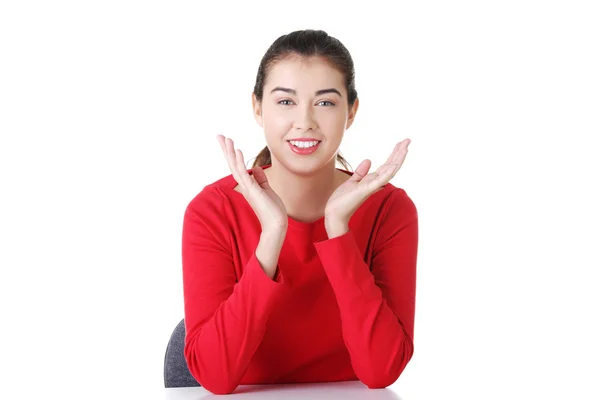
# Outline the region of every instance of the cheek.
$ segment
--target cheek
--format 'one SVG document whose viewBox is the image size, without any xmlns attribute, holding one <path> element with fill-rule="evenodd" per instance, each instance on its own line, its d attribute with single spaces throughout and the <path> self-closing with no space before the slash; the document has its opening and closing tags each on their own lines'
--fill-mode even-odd
<svg viewBox="0 0 600 400">
<path fill-rule="evenodd" d="M 344 115 L 339 115 L 333 116 L 333 115 L 329 118 L 325 118 L 319 123 L 320 128 L 325 136 L 331 137 L 332 142 L 337 137 L 343 135 L 346 128 L 346 124 L 347 120 Z"/>
<path fill-rule="evenodd" d="M 263 115 L 263 122 L 264 128 L 266 132 L 274 132 L 281 131 L 285 132 L 290 130 L 293 125 L 293 119 L 286 115 L 282 113 L 273 112 Z"/>
<path fill-rule="evenodd" d="M 347 120 L 347 113 L 340 111 L 335 112 L 331 112 L 328 114 L 323 114 L 321 120 L 321 124 L 329 127 L 334 130 L 344 126 Z"/>
</svg>

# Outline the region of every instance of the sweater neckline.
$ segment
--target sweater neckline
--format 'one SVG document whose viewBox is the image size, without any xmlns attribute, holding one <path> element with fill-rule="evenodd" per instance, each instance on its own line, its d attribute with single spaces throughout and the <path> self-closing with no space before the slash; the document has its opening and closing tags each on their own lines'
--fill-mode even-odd
<svg viewBox="0 0 600 400">
<path fill-rule="evenodd" d="M 309 222 L 305 222 L 297 220 L 293 218 L 288 215 L 288 227 L 290 227 L 299 230 L 312 230 L 318 227 L 324 227 L 324 221 L 325 217 L 323 216 L 314 221 Z M 240 196 L 237 198 L 244 200 L 248 207 L 250 207 L 243 195 L 235 190 L 234 189 L 238 184 L 232 173 L 229 177 L 229 184 L 225 187 L 235 194 L 232 196 Z M 336 167 L 336 169 L 345 173 L 351 176 L 354 174 L 350 171 L 342 169 Z M 267 164 L 260 167 L 264 170 L 271 167 L 273 164 Z M 247 168 L 247 172 L 252 176 L 252 170 Z"/>
</svg>

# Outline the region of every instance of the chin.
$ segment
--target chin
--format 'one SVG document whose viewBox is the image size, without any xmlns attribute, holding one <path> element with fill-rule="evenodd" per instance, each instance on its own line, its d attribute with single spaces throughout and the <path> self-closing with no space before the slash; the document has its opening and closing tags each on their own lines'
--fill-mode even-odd
<svg viewBox="0 0 600 400">
<path fill-rule="evenodd" d="M 314 157 L 309 160 L 296 160 L 288 158 L 284 159 L 282 162 L 280 158 L 276 159 L 283 167 L 297 175 L 306 176 L 311 176 L 318 172 L 327 167 L 328 163 L 324 157 Z"/>
</svg>

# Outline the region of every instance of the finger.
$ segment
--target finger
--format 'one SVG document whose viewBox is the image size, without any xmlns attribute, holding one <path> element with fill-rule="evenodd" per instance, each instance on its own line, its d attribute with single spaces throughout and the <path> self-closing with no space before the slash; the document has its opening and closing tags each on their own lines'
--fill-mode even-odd
<svg viewBox="0 0 600 400">
<path fill-rule="evenodd" d="M 401 164 L 405 158 L 408 151 L 408 146 L 411 142 L 410 139 L 405 139 L 397 145 L 397 150 L 392 162 L 392 163 Z"/>
<path fill-rule="evenodd" d="M 391 163 L 395 168 L 393 172 L 392 176 L 396 174 L 403 164 L 406 157 L 407 153 L 406 147 L 402 147 L 398 152 L 394 158 Z"/>
<path fill-rule="evenodd" d="M 236 158 L 241 179 L 245 188 L 249 190 L 253 190 L 261 188 L 256 180 L 251 176 L 245 164 L 243 154 L 241 150 L 237 148 L 236 153 Z M 252 171 L 255 169 L 253 167 Z M 251 173 L 254 174 L 254 172 Z M 262 172 L 262 167 L 261 170 Z"/>
<path fill-rule="evenodd" d="M 393 176 L 395 169 L 395 165 L 391 164 L 384 164 L 376 171 L 368 175 L 359 183 L 365 187 L 364 190 L 372 194 L 381 189 L 386 185 Z"/>
<path fill-rule="evenodd" d="M 248 189 L 252 187 L 253 183 L 249 177 L 248 171 L 246 170 L 243 159 L 243 155 L 239 149 L 235 149 L 234 143 L 232 139 L 226 138 L 226 145 L 228 157 L 228 161 L 230 164 L 230 168 L 235 179 L 239 185 L 241 193 L 246 193 Z"/>
<path fill-rule="evenodd" d="M 390 167 L 395 167 L 395 164 L 393 164 L 388 161 L 384 164 L 381 165 L 374 173 L 381 177 L 382 176 L 386 176 L 390 171 Z"/>
<path fill-rule="evenodd" d="M 410 139 L 406 139 L 401 142 L 397 143 L 393 152 L 387 164 L 389 164 L 394 167 L 386 167 L 387 172 L 390 176 L 389 179 L 393 177 L 401 167 L 406 157 L 408 145 L 410 144 Z"/>
<path fill-rule="evenodd" d="M 241 183 L 246 189 L 250 189 L 255 183 L 249 174 L 245 164 L 242 151 L 239 149 L 235 149 L 235 161 L 236 167 L 239 177 Z"/>
<path fill-rule="evenodd" d="M 408 151 L 408 145 L 410 144 L 410 140 L 406 139 L 405 139 L 399 147 L 397 157 L 407 153 Z"/>
<path fill-rule="evenodd" d="M 216 136 L 218 142 L 224 155 L 227 153 L 225 151 L 224 136 L 219 134 L 219 135 Z"/>
<path fill-rule="evenodd" d="M 396 144 L 393 150 L 384 164 L 391 163 L 396 158 L 397 154 L 402 142 L 400 142 Z"/>
<path fill-rule="evenodd" d="M 358 182 L 362 181 L 362 180 L 367 174 L 371 166 L 371 162 L 369 159 L 365 159 L 358 165 L 353 174 L 348 180 Z"/>
<path fill-rule="evenodd" d="M 388 158 L 385 163 L 380 166 L 374 173 L 375 173 L 380 176 L 384 174 L 385 174 L 388 169 L 388 165 L 393 162 L 397 154 L 399 143 L 397 143 L 392 152 L 388 157 Z"/>
<path fill-rule="evenodd" d="M 409 139 L 406 139 L 401 142 L 398 142 L 395 146 L 392 152 L 389 156 L 385 163 L 379 168 L 383 168 L 385 165 L 390 164 L 399 164 L 403 153 L 404 147 L 405 149 L 405 145 L 404 143 Z"/>
<path fill-rule="evenodd" d="M 384 184 L 390 181 L 395 175 L 400 168 L 401 164 L 389 163 L 391 164 L 388 164 L 386 169 L 382 172 L 382 176 L 385 182 Z"/>
<path fill-rule="evenodd" d="M 236 159 L 234 145 L 232 140 L 228 138 L 225 138 L 226 157 L 230 169 L 234 178 L 240 186 L 241 191 L 245 190 L 245 186 L 243 180 L 242 180 L 236 164 Z"/>
<path fill-rule="evenodd" d="M 220 143 L 222 147 L 223 153 L 230 169 L 230 171 L 232 166 L 231 164 L 229 148 L 228 143 L 228 139 L 225 137 L 224 137 L 220 139 Z"/>
</svg>

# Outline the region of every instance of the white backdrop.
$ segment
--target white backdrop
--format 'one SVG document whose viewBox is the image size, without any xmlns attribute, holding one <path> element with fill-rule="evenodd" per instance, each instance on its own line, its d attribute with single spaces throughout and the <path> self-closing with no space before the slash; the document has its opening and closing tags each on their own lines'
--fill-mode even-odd
<svg viewBox="0 0 600 400">
<path fill-rule="evenodd" d="M 173 328 L 183 317 L 181 234 L 184 208 L 205 185 L 230 173 L 215 136 L 220 133 L 233 138 L 249 165 L 266 141 L 252 115 L 251 96 L 260 59 L 275 38 L 298 29 L 323 29 L 346 45 L 354 58 L 360 107 L 354 124 L 346 133 L 340 150 L 354 168 L 366 157 L 378 168 L 399 140 L 412 138 L 406 162 L 391 183 L 406 190 L 418 207 L 420 222 L 414 357 L 392 389 L 404 400 L 444 398 L 457 399 L 596 398 L 600 393 L 590 382 L 599 375 L 598 314 L 599 225 L 600 45 L 599 14 L 593 1 L 472 1 L 368 2 L 328 1 L 277 2 L 123 1 L 3 1 L 0 6 L 0 245 L 2 328 L 1 391 L 19 390 L 24 399 L 35 393 L 77 399 L 76 389 L 162 392 L 164 350 Z"/>
</svg>

